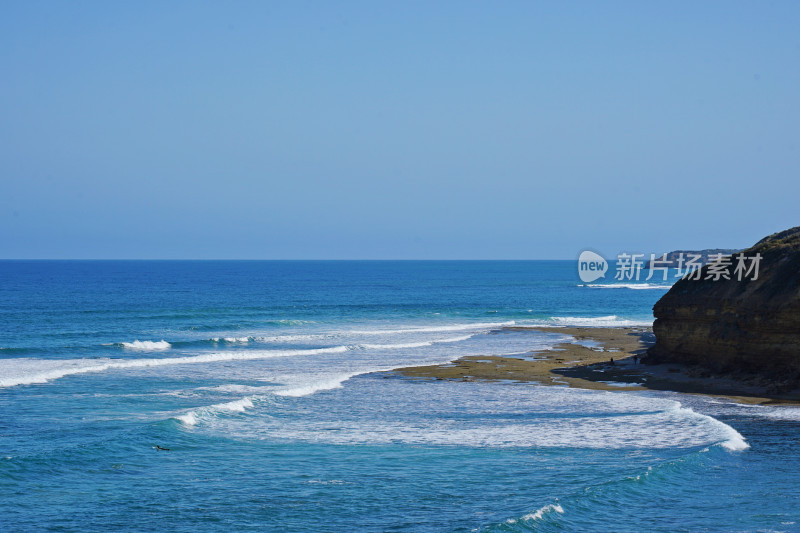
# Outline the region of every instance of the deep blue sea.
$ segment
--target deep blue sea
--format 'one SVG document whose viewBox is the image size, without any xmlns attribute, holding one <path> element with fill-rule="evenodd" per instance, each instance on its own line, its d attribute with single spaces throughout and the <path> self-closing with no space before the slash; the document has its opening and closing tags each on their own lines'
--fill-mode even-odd
<svg viewBox="0 0 800 533">
<path fill-rule="evenodd" d="M 601 392 L 526 384 L 410 380 L 376 372 L 416 364 L 446 363 L 464 355 L 519 355 L 564 341 L 567 336 L 508 328 L 527 325 L 651 325 L 651 308 L 670 283 L 581 285 L 574 261 L 305 261 L 4 261 L 0 263 L 0 531 L 277 531 L 281 532 L 374 531 L 800 531 L 800 407 L 742 406 L 725 400 L 670 393 Z"/>
</svg>

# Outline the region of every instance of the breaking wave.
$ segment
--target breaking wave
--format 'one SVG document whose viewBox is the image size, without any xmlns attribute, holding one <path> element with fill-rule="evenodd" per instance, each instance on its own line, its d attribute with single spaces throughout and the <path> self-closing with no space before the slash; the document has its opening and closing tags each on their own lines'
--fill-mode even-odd
<svg viewBox="0 0 800 533">
<path fill-rule="evenodd" d="M 638 290 L 657 289 L 666 290 L 670 289 L 673 285 L 662 283 L 663 284 L 651 283 L 617 283 L 613 284 L 592 284 L 578 285 L 583 287 L 603 289 L 629 289 Z"/>
<path fill-rule="evenodd" d="M 333 346 L 335 347 L 300 350 L 273 350 L 214 352 L 195 356 L 154 359 L 87 359 L 65 360 L 15 359 L 0 360 L 3 372 L 0 378 L 0 387 L 5 387 L 43 383 L 70 375 L 101 372 L 114 369 L 124 369 L 209 363 L 239 360 L 254 360 L 281 357 L 289 357 L 339 353 L 345 352 L 350 348 L 346 346 Z"/>
<path fill-rule="evenodd" d="M 509 524 L 513 524 L 522 521 L 527 521 L 540 520 L 547 514 L 553 513 L 564 514 L 564 510 L 560 504 L 557 503 L 544 506 L 532 513 L 527 514 L 519 519 L 510 519 L 505 522 Z"/>
<path fill-rule="evenodd" d="M 456 324 L 439 326 L 421 327 L 395 329 L 351 330 L 347 332 L 351 334 L 366 335 L 383 335 L 394 334 L 417 333 L 427 333 L 444 332 L 461 331 L 502 328 L 512 326 L 517 323 L 513 321 L 480 323 L 462 324 Z"/>
<path fill-rule="evenodd" d="M 243 412 L 248 408 L 253 407 L 253 400 L 250 398 L 242 398 L 244 399 L 222 403 L 196 409 L 183 415 L 174 417 L 185 425 L 195 425 L 200 417 L 211 415 L 221 412 Z"/>
<path fill-rule="evenodd" d="M 162 339 L 161 341 L 142 341 L 136 340 L 132 342 L 123 342 L 119 344 L 126 349 L 138 351 L 161 351 L 170 349 L 172 345 Z"/>
<path fill-rule="evenodd" d="M 557 316 L 549 318 L 550 325 L 585 327 L 622 327 L 645 326 L 649 327 L 653 325 L 653 320 L 641 320 L 625 319 L 621 318 L 616 315 L 607 315 L 609 316 L 591 317 Z"/>
<path fill-rule="evenodd" d="M 459 342 L 467 340 L 473 337 L 475 335 L 467 335 L 463 336 L 419 342 L 387 344 L 361 344 L 360 347 L 367 349 L 396 349 L 415 348 L 429 346 L 436 344 L 442 344 Z"/>
</svg>

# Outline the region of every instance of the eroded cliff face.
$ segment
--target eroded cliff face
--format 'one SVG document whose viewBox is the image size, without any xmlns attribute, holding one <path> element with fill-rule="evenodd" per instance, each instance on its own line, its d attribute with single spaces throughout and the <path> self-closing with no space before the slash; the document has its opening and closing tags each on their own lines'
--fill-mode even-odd
<svg viewBox="0 0 800 533">
<path fill-rule="evenodd" d="M 745 278 L 738 282 L 733 272 L 736 260 L 730 270 L 730 280 L 720 279 L 716 281 L 705 279 L 709 266 L 702 267 L 701 280 L 680 279 L 654 306 L 656 344 L 650 350 L 650 359 L 659 362 L 676 362 L 700 366 L 719 373 L 745 373 L 758 374 L 783 381 L 800 380 L 800 226 L 767 237 L 742 253 L 749 258 L 761 253 L 758 279 Z"/>
</svg>

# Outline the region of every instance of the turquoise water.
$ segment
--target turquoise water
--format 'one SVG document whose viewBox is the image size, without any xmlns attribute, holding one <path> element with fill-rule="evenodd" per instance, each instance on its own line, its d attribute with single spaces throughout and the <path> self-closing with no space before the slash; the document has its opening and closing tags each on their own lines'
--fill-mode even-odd
<svg viewBox="0 0 800 533">
<path fill-rule="evenodd" d="M 373 372 L 416 364 L 444 363 L 464 355 L 527 354 L 565 340 L 565 336 L 512 329 L 520 325 L 632 325 L 652 323 L 650 309 L 667 285 L 581 287 L 573 262 L 7 262 L 0 262 L 0 531 L 109 531 L 800 531 L 799 408 L 742 406 L 720 400 L 667 393 L 599 392 L 527 384 L 414 381 Z"/>
</svg>

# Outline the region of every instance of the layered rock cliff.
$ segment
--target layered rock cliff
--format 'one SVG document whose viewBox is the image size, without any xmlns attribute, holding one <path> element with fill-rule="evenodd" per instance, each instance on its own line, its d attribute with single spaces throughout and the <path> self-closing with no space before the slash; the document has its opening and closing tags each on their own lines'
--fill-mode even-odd
<svg viewBox="0 0 800 533">
<path fill-rule="evenodd" d="M 716 373 L 757 374 L 788 384 L 796 384 L 800 376 L 800 226 L 767 237 L 741 253 L 748 257 L 761 256 L 757 279 L 752 279 L 753 273 L 738 281 L 735 272 L 737 253 L 727 271 L 730 279 L 706 279 L 713 265 L 705 265 L 700 272 L 700 280 L 680 279 L 654 306 L 656 344 L 649 350 L 650 360 L 657 362 L 674 362 L 700 366 Z"/>
</svg>

